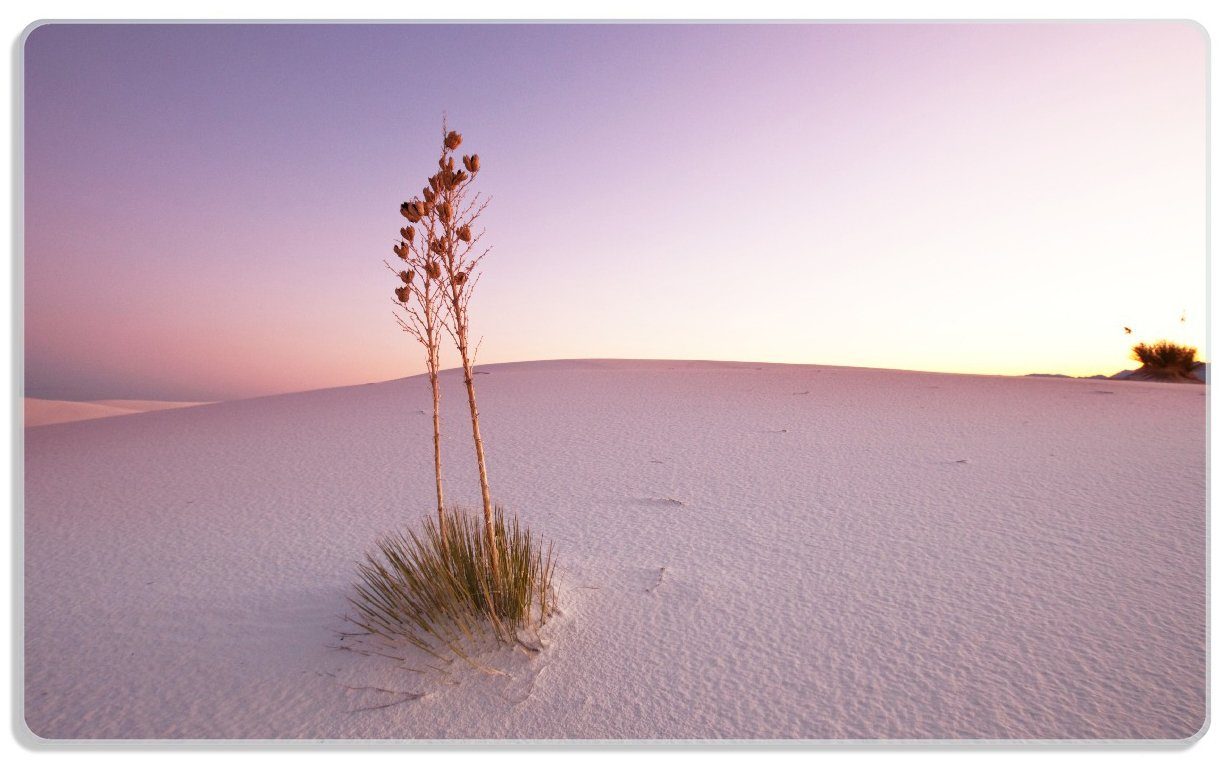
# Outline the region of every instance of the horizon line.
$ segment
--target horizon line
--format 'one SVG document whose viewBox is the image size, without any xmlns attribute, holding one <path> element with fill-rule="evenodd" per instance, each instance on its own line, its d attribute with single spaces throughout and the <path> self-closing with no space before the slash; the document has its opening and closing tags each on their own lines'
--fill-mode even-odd
<svg viewBox="0 0 1230 763">
<path fill-rule="evenodd" d="M 1098 375 L 1079 376 L 1054 372 L 1007 373 L 959 371 L 948 371 L 880 366 L 847 365 L 828 363 L 800 363 L 794 362 L 700 358 L 603 357 L 575 357 L 541 358 L 473 364 L 475 369 L 502 366 L 536 363 L 569 362 L 604 362 L 609 361 L 669 363 L 699 363 L 837 368 L 960 376 L 1019 378 L 1041 377 L 1079 379 L 1096 379 Z M 426 376 L 426 371 L 402 376 L 327 387 L 311 387 L 242 397 L 222 398 L 211 400 L 169 400 L 146 396 L 129 398 L 115 397 L 80 399 L 56 397 L 42 397 L 26 394 L 23 388 L 19 399 L 55 402 L 96 403 L 104 401 L 193 403 L 199 405 L 241 401 L 350 388 L 408 380 Z M 461 365 L 440 368 L 440 373 L 460 371 Z M 1108 378 L 1112 375 L 1132 368 L 1127 367 L 1103 375 Z M 1207 359 L 1198 364 L 1207 365 Z"/>
</svg>

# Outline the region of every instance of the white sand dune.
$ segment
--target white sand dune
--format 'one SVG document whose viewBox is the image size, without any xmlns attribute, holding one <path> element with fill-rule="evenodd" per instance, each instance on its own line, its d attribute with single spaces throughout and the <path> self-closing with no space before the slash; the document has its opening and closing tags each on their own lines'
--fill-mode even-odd
<svg viewBox="0 0 1230 763">
<path fill-rule="evenodd" d="M 193 406 L 204 404 L 195 402 L 181 402 L 130 400 L 67 401 L 32 398 L 26 397 L 24 401 L 24 426 L 30 427 L 115 416 Z"/>
<path fill-rule="evenodd" d="M 1196 385 L 950 375 L 846 368 L 667 361 L 556 361 L 486 366 L 479 391 L 495 495 L 557 544 L 562 613 L 548 627 L 545 654 L 492 657 L 503 677 L 453 667 L 443 677 L 399 669 L 423 666 L 336 650 L 355 564 L 379 534 L 433 512 L 428 391 L 420 378 L 35 428 L 25 433 L 25 719 L 44 737 L 745 738 L 1183 738 L 1198 732 L 1205 717 L 1205 387 Z M 453 497 L 478 503 L 460 377 L 445 373 L 448 486 Z"/>
</svg>

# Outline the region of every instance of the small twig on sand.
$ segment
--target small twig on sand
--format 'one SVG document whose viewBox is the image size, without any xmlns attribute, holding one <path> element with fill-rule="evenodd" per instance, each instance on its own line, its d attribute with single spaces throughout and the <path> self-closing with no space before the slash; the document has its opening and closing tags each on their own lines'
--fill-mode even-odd
<svg viewBox="0 0 1230 763">
<path fill-rule="evenodd" d="M 515 643 L 526 650 L 528 653 L 535 654 L 542 651 L 541 643 L 539 646 L 532 645 L 527 643 L 518 636 L 515 636 Z"/>
<path fill-rule="evenodd" d="M 663 566 L 659 570 L 657 578 L 654 584 L 649 588 L 645 589 L 646 592 L 651 593 L 655 592 L 658 587 L 662 584 L 667 567 Z"/>
<path fill-rule="evenodd" d="M 341 683 L 336 673 L 327 671 L 312 671 L 316 676 L 333 678 L 340 687 L 348 691 L 371 691 L 398 697 L 400 698 L 384 704 L 362 707 L 350 710 L 350 712 L 358 712 L 385 708 L 400 704 L 408 701 L 420 699 L 428 695 L 424 693 L 411 692 L 389 689 L 381 687 L 364 685 L 356 686 Z"/>
<path fill-rule="evenodd" d="M 346 651 L 365 656 L 377 656 L 400 662 L 404 662 L 406 658 L 393 655 L 387 654 L 375 649 L 367 650 L 347 645 L 326 645 L 327 648 L 339 651 Z"/>
<path fill-rule="evenodd" d="M 350 710 L 351 713 L 382 709 L 402 704 L 409 701 L 421 699 L 427 695 L 419 693 L 397 692 L 391 693 L 403 695 L 400 699 L 393 700 L 383 704 L 361 707 Z"/>
</svg>

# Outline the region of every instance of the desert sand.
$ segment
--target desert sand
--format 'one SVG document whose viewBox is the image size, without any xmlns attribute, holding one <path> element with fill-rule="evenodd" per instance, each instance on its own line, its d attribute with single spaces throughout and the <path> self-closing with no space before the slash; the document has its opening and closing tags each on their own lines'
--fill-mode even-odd
<svg viewBox="0 0 1230 763">
<path fill-rule="evenodd" d="M 28 398 L 24 398 L 24 426 L 30 427 L 154 411 L 193 406 L 203 404 L 195 402 L 183 402 L 128 400 L 69 401 Z"/>
<path fill-rule="evenodd" d="M 428 389 L 419 378 L 31 428 L 25 432 L 25 718 L 32 732 L 50 738 L 982 738 L 1185 738 L 1199 731 L 1205 718 L 1205 386 L 957 375 L 833 367 L 677 361 L 552 361 L 483 366 L 478 390 L 495 497 L 557 546 L 561 611 L 544 630 L 545 652 L 485 655 L 498 676 L 455 665 L 436 673 L 413 654 L 400 661 L 341 650 L 354 566 L 380 534 L 434 513 Z M 477 506 L 477 488 L 460 377 L 445 373 L 446 482 L 453 497 Z"/>
</svg>

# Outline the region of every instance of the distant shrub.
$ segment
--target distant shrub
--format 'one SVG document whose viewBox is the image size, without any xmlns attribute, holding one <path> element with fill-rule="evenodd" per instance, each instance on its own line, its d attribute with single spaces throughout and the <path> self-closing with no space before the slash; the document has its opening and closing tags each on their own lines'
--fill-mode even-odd
<svg viewBox="0 0 1230 763">
<path fill-rule="evenodd" d="M 1146 373 L 1159 376 L 1189 376 L 1196 366 L 1196 348 L 1184 346 L 1167 340 L 1161 340 L 1151 344 L 1147 343 L 1140 343 L 1133 347 L 1133 356 L 1139 362 Z"/>
<path fill-rule="evenodd" d="M 425 518 L 418 532 L 407 530 L 382 539 L 359 567 L 360 579 L 350 600 L 360 614 L 350 619 L 365 632 L 396 641 L 404 641 L 442 660 L 447 651 L 468 659 L 466 644 L 490 635 L 502 642 L 537 650 L 522 637 L 536 632 L 556 609 L 552 548 L 545 549 L 514 517 L 508 521 L 500 507 L 494 507 L 495 554 L 493 559 L 483 518 L 452 507 L 444 513 L 444 535 L 435 521 Z"/>
</svg>

